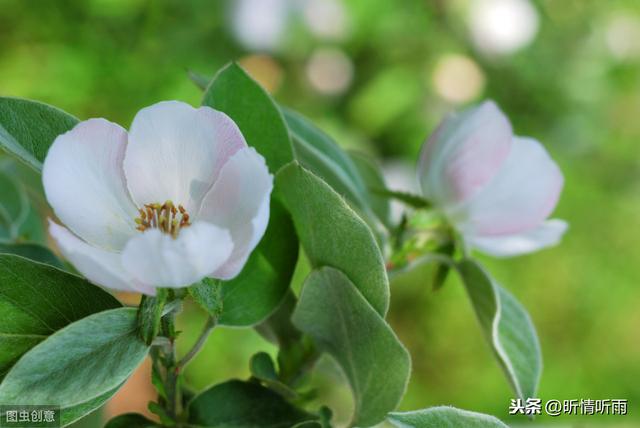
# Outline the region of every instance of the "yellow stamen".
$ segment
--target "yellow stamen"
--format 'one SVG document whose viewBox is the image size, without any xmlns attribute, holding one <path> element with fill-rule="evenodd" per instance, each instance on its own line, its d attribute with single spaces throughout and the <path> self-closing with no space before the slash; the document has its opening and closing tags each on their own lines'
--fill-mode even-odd
<svg viewBox="0 0 640 428">
<path fill-rule="evenodd" d="M 146 204 L 138 210 L 140 215 L 134 220 L 137 226 L 136 229 L 143 232 L 151 228 L 156 228 L 176 239 L 182 228 L 190 226 L 190 216 L 182 205 L 176 206 L 172 201 L 168 200 L 163 204 L 155 203 Z"/>
</svg>

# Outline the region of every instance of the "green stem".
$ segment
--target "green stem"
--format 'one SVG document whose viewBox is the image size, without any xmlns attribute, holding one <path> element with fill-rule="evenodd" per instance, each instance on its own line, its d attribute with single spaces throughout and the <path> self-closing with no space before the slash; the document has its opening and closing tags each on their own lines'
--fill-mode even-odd
<svg viewBox="0 0 640 428">
<path fill-rule="evenodd" d="M 181 372 L 188 363 L 197 355 L 204 345 L 209 335 L 214 328 L 217 324 L 217 318 L 213 317 L 209 317 L 203 329 L 196 342 L 189 352 L 177 363 L 176 368 L 177 371 Z"/>
<path fill-rule="evenodd" d="M 175 312 L 171 310 L 162 320 L 162 325 L 163 333 L 169 340 L 164 353 L 163 363 L 166 371 L 165 386 L 167 397 L 166 409 L 170 417 L 178 422 L 181 411 L 181 397 L 179 385 L 179 371 L 176 362 L 176 352 L 175 341 L 176 337 L 175 330 Z"/>
</svg>

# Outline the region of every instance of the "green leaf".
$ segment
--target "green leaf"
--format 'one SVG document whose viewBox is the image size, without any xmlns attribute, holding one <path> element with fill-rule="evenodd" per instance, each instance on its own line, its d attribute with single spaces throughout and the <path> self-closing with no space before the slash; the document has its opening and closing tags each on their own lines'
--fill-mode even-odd
<svg viewBox="0 0 640 428">
<path fill-rule="evenodd" d="M 293 315 L 293 322 L 299 329 L 313 337 L 319 347 L 334 357 L 343 370 L 351 386 L 354 395 L 355 409 L 352 426 L 372 426 L 382 421 L 390 411 L 394 410 L 404 395 L 409 377 L 411 363 L 409 354 L 390 327 L 379 314 L 363 297 L 356 287 L 342 272 L 329 267 L 325 267 L 311 273 L 304 284 L 299 303 Z"/>
<path fill-rule="evenodd" d="M 384 262 L 372 233 L 367 225 L 332 188 L 315 175 L 294 162 L 281 170 L 276 176 L 276 189 L 281 195 L 292 216 L 299 239 L 313 267 L 332 266 L 343 271 L 380 315 L 385 315 L 389 304 L 389 287 Z"/>
<path fill-rule="evenodd" d="M 292 428 L 322 428 L 322 424 L 320 422 L 316 421 L 304 421 L 293 426 Z"/>
<path fill-rule="evenodd" d="M 75 417 L 82 416 L 83 411 L 87 413 L 109 397 L 131 374 L 147 355 L 148 348 L 138 337 L 136 331 L 136 308 L 117 308 L 94 314 L 73 323 L 58 331 L 26 353 L 13 367 L 0 385 L 0 402 L 7 404 L 38 405 L 45 404 L 61 406 L 63 418 L 68 411 Z"/>
<path fill-rule="evenodd" d="M 378 188 L 385 188 L 386 184 L 380 166 L 370 157 L 362 153 L 350 151 L 349 156 L 355 165 L 367 189 L 367 202 L 382 224 L 389 228 L 393 227 L 391 219 L 391 211 L 389 199 L 376 194 L 371 190 Z"/>
<path fill-rule="evenodd" d="M 286 294 L 294 272 L 298 256 L 298 242 L 295 235 L 295 230 L 290 216 L 283 207 L 276 199 L 272 198 L 269 224 L 262 240 L 250 256 L 247 263 L 240 274 L 232 280 L 224 282 L 222 287 L 223 303 L 223 311 L 218 321 L 220 325 L 237 326 L 252 326 L 262 321 L 275 311 Z"/>
<path fill-rule="evenodd" d="M 70 130 L 78 123 L 78 119 L 54 107 L 38 102 L 24 99 L 5 97 L 0 97 L 0 146 L 38 171 L 42 169 L 42 163 L 50 146 L 57 136 Z"/>
<path fill-rule="evenodd" d="M 289 428 L 303 421 L 318 419 L 317 417 L 295 407 L 289 403 L 280 395 L 257 383 L 232 380 L 214 386 L 195 397 L 191 402 L 188 409 L 190 424 L 209 427 L 242 428 L 268 427 L 273 428 Z"/>
<path fill-rule="evenodd" d="M 388 414 L 388 420 L 395 426 L 401 428 L 508 428 L 508 426 L 495 417 L 479 413 L 459 409 L 447 406 L 439 406 L 416 411 L 404 412 L 396 412 Z"/>
<path fill-rule="evenodd" d="M 270 355 L 265 352 L 260 352 L 254 355 L 253 355 L 250 361 L 250 370 L 253 376 L 261 380 L 277 381 L 277 375 L 273 361 L 270 356 Z"/>
<path fill-rule="evenodd" d="M 222 285 L 221 281 L 210 278 L 205 278 L 198 283 L 193 285 L 188 288 L 189 293 L 193 298 L 202 308 L 206 310 L 208 314 L 217 319 L 222 312 L 223 308 Z"/>
<path fill-rule="evenodd" d="M 141 302 L 138 309 L 137 319 L 139 334 L 141 338 L 147 345 L 151 345 L 154 339 L 158 334 L 160 330 L 160 325 L 164 307 L 168 297 L 168 290 L 166 289 L 158 288 L 155 296 L 142 296 Z"/>
<path fill-rule="evenodd" d="M 465 259 L 459 263 L 458 268 L 478 319 L 487 339 L 492 347 L 499 362 L 506 374 L 517 396 L 524 400 L 536 396 L 537 388 L 542 369 L 542 357 L 538 339 L 534 326 L 524 307 L 509 293 L 497 284 L 477 262 L 469 259 Z"/>
<path fill-rule="evenodd" d="M 13 241 L 17 239 L 19 235 L 20 228 L 26 220 L 30 211 L 29 202 L 26 193 L 22 185 L 4 172 L 0 171 L 0 189 L 2 189 L 0 196 L 0 239 Z"/>
<path fill-rule="evenodd" d="M 61 416 L 61 426 L 67 426 L 79 420 L 92 413 L 104 405 L 120 388 L 125 382 L 99 396 L 78 404 L 62 409 Z"/>
<path fill-rule="evenodd" d="M 264 156 L 271 172 L 274 173 L 284 165 L 293 159 L 293 155 L 289 133 L 280 111 L 265 90 L 256 82 L 236 63 L 231 63 L 218 72 L 209 85 L 205 92 L 202 104 L 226 113 L 238 126 L 249 145 L 255 147 L 258 152 Z"/>
<path fill-rule="evenodd" d="M 398 200 L 414 208 L 427 208 L 431 206 L 431 203 L 422 196 L 406 192 L 400 191 L 395 191 L 384 188 L 377 187 L 372 189 L 373 193 L 385 198 Z"/>
<path fill-rule="evenodd" d="M 28 259 L 53 266 L 64 270 L 64 265 L 50 249 L 39 244 L 25 243 L 7 244 L 9 243 L 0 243 L 0 254 L 11 254 L 21 256 Z"/>
<path fill-rule="evenodd" d="M 288 399 L 293 399 L 297 397 L 297 393 L 292 389 L 280 381 L 274 363 L 268 353 L 260 352 L 252 356 L 250 363 L 250 369 L 252 376 L 263 383 L 267 387 Z"/>
<path fill-rule="evenodd" d="M 144 415 L 133 413 L 128 413 L 117 416 L 109 421 L 104 428 L 157 428 L 161 426 L 143 416 Z"/>
<path fill-rule="evenodd" d="M 17 255 L 0 254 L 0 333 L 0 379 L 23 354 L 53 333 L 73 322 L 100 311 L 119 307 L 120 303 L 111 295 L 81 278 L 47 265 L 31 261 Z"/>
<path fill-rule="evenodd" d="M 446 263 L 440 262 L 436 268 L 433 278 L 433 290 L 437 291 L 443 287 L 445 283 L 451 269 L 451 263 Z M 436 250 L 436 253 L 445 256 L 447 260 L 452 260 L 451 258 L 455 251 L 455 243 L 452 241 L 441 244 Z"/>
<path fill-rule="evenodd" d="M 370 208 L 367 202 L 367 191 L 366 186 L 359 174 L 357 167 L 349 156 L 328 136 L 302 115 L 286 108 L 281 108 L 292 137 L 296 160 L 302 165 L 321 178 L 339 194 L 345 197 L 359 209 L 369 213 Z"/>
</svg>

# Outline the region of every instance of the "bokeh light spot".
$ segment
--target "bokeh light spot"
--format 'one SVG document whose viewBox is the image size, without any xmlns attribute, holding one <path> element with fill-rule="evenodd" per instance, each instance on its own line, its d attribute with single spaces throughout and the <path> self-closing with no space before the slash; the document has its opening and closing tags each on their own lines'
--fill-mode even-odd
<svg viewBox="0 0 640 428">
<path fill-rule="evenodd" d="M 465 56 L 457 54 L 447 54 L 440 58 L 436 64 L 432 79 L 435 90 L 444 100 L 457 104 L 467 102 L 473 100 L 481 94 L 485 85 L 485 78 L 484 74 L 478 65 L 471 59 Z"/>
</svg>

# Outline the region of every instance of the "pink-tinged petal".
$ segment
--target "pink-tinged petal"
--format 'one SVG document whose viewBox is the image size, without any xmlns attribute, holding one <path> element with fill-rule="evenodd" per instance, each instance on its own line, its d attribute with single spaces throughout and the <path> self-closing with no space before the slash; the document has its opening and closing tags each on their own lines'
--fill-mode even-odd
<svg viewBox="0 0 640 428">
<path fill-rule="evenodd" d="M 515 137 L 511 153 L 496 176 L 470 200 L 450 212 L 451 219 L 465 235 L 471 234 L 477 236 L 493 236 L 514 234 L 530 230 L 540 225 L 553 211 L 558 201 L 563 185 L 563 177 L 559 168 L 541 144 L 535 140 L 528 138 Z"/>
<path fill-rule="evenodd" d="M 491 180 L 507 157 L 510 151 L 512 139 L 512 128 L 507 118 L 493 101 L 487 101 L 477 107 L 468 109 L 458 114 L 449 115 L 422 147 L 418 167 L 418 175 L 424 195 L 441 206 L 453 204 L 468 199 L 474 195 L 487 183 Z"/>
<path fill-rule="evenodd" d="M 70 261 L 77 270 L 93 283 L 114 290 L 134 292 L 140 292 L 150 295 L 155 295 L 155 289 L 135 280 L 127 274 L 122 265 L 120 254 L 107 251 L 84 242 L 65 228 L 50 220 L 48 229 L 65 258 Z"/>
<path fill-rule="evenodd" d="M 128 274 L 142 282 L 152 284 L 157 287 L 185 287 L 199 281 L 213 272 L 228 260 L 233 248 L 233 244 L 230 233 L 226 230 L 205 222 L 196 222 L 190 226 L 182 229 L 176 239 L 156 229 L 150 229 L 132 239 L 128 242 L 122 255 L 122 262 Z"/>
<path fill-rule="evenodd" d="M 214 272 L 212 276 L 222 279 L 230 279 L 234 277 L 241 271 L 249 256 L 264 234 L 269 220 L 270 195 L 273 187 L 273 176 L 269 174 L 264 158 L 251 147 L 238 152 L 225 164 L 218 179 L 209 193 L 205 198 L 199 218 L 231 231 L 234 246 L 232 255 L 226 263 Z"/>
<path fill-rule="evenodd" d="M 124 168 L 129 188 L 134 201 L 140 206 L 149 203 L 163 203 L 167 200 L 183 205 L 192 215 L 198 211 L 203 197 L 209 190 L 216 179 L 222 167 L 233 154 L 247 145 L 236 124 L 225 114 L 208 107 L 194 108 L 187 104 L 176 101 L 165 101 L 140 110 L 134 119 L 130 130 L 129 143 L 124 162 Z"/>
<path fill-rule="evenodd" d="M 50 148 L 44 162 L 42 175 L 45 194 L 57 217 L 78 236 L 89 243 L 107 250 L 119 250 L 135 232 L 134 220 L 137 215 L 137 211 L 127 191 L 122 165 L 127 141 L 126 131 L 118 125 L 102 119 L 91 119 L 80 123 L 67 133 L 58 136 Z"/>
<path fill-rule="evenodd" d="M 561 220 L 554 219 L 545 221 L 542 225 L 528 231 L 518 234 L 493 237 L 472 237 L 467 240 L 467 244 L 487 254 L 497 257 L 510 257 L 529 253 L 537 251 L 541 249 L 557 245 L 568 228 L 568 224 Z"/>
</svg>

